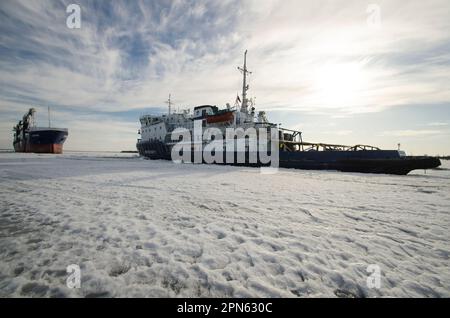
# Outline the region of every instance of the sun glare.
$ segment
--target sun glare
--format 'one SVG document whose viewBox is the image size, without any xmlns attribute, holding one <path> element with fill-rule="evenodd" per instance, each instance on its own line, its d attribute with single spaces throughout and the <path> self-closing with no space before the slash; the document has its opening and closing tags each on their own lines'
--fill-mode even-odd
<svg viewBox="0 0 450 318">
<path fill-rule="evenodd" d="M 366 78 L 364 75 L 363 68 L 361 63 L 328 63 L 318 69 L 315 77 L 314 88 L 316 98 L 316 102 L 322 107 L 337 108 L 349 108 L 357 106 L 359 101 L 361 100 L 362 91 L 366 83 Z"/>
</svg>

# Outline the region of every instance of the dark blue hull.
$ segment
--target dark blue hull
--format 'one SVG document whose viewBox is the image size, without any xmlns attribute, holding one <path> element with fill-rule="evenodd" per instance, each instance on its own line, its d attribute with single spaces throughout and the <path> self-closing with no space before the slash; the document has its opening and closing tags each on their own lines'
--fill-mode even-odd
<svg viewBox="0 0 450 318">
<path fill-rule="evenodd" d="M 314 153 L 304 152 L 280 152 L 280 167 L 289 168 L 313 170 L 334 170 L 346 172 L 374 173 L 387 174 L 405 175 L 413 170 L 422 169 L 431 169 L 441 165 L 440 159 L 429 157 L 401 157 L 397 151 L 381 150 L 366 151 L 362 150 L 358 151 L 318 151 Z"/>
<path fill-rule="evenodd" d="M 63 130 L 49 129 L 50 130 L 46 130 L 32 131 L 30 134 L 30 138 L 29 140 L 30 144 L 38 145 L 41 144 L 63 144 L 67 138 L 68 134 L 67 130 Z"/>
<path fill-rule="evenodd" d="M 368 150 L 346 151 L 294 151 L 292 152 L 280 150 L 279 157 L 279 166 L 283 168 L 288 168 L 312 170 L 334 170 L 348 172 L 373 173 L 405 175 L 413 170 L 420 169 L 429 169 L 438 167 L 441 164 L 439 159 L 430 157 L 408 157 L 400 156 L 400 152 L 393 150 Z M 170 148 L 162 142 L 155 141 L 149 142 L 138 142 L 137 148 L 141 156 L 151 159 L 160 159 L 171 160 L 171 155 Z M 262 166 L 262 163 L 249 163 L 248 154 L 245 154 L 246 162 L 236 165 L 253 166 Z M 234 154 L 236 159 L 238 154 Z M 227 162 L 224 156 L 224 162 Z"/>
</svg>

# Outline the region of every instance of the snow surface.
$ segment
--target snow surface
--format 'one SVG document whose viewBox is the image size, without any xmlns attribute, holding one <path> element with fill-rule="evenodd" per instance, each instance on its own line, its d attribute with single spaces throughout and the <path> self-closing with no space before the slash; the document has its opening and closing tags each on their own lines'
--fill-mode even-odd
<svg viewBox="0 0 450 318">
<path fill-rule="evenodd" d="M 279 173 L 272 175 L 261 174 L 259 169 L 238 167 L 177 164 L 165 161 L 148 161 L 129 154 L 69 153 L 62 155 L 48 155 L 1 153 L 0 161 L 0 297 L 308 297 L 450 297 L 450 245 L 450 163 L 444 160 L 442 169 L 399 176 L 280 169 Z M 66 266 L 77 263 L 81 268 L 81 289 L 66 288 Z M 381 270 L 381 285 L 379 289 L 370 289 L 366 284 L 369 264 L 377 264 Z"/>
</svg>

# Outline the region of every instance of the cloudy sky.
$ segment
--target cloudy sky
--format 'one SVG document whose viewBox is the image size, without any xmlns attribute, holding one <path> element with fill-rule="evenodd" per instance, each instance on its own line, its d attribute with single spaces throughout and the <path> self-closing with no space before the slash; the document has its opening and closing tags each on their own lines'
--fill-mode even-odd
<svg viewBox="0 0 450 318">
<path fill-rule="evenodd" d="M 11 148 L 12 127 L 30 106 L 37 108 L 38 123 L 47 124 L 47 106 L 51 106 L 53 126 L 68 127 L 70 136 L 64 147 L 69 150 L 129 150 L 135 148 L 139 116 L 144 113 L 160 113 L 167 110 L 164 102 L 171 93 L 178 109 L 189 108 L 202 104 L 224 105 L 228 102 L 233 103 L 240 89 L 241 77 L 236 67 L 242 63 L 243 53 L 248 48 L 248 65 L 253 73 L 250 78 L 250 95 L 256 98 L 257 109 L 267 111 L 272 122 L 303 131 L 305 140 L 348 144 L 365 143 L 395 149 L 400 142 L 403 149 L 413 154 L 450 154 L 450 4 L 449 0 L 413 1 L 338 0 L 328 1 L 273 0 L 149 1 L 42 1 L 0 0 L 0 148 Z M 66 8 L 71 2 L 81 6 L 81 29 L 71 29 L 66 26 Z"/>
</svg>

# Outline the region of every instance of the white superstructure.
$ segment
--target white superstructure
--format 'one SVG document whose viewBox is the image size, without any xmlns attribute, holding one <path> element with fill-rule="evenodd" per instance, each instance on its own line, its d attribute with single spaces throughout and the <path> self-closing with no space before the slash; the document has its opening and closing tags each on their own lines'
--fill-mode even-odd
<svg viewBox="0 0 450 318">
<path fill-rule="evenodd" d="M 211 127 L 219 128 L 224 132 L 226 128 L 241 128 L 246 129 L 250 127 L 261 128 L 274 126 L 267 121 L 265 112 L 259 112 L 257 116 L 255 113 L 254 101 L 246 96 L 249 89 L 247 82 L 247 76 L 252 73 L 248 71 L 246 58 L 247 56 L 247 50 L 244 56 L 244 63 L 243 67 L 237 67 L 243 73 L 242 101 L 238 95 L 234 107 L 227 104 L 224 109 L 220 109 L 216 106 L 210 105 L 196 106 L 191 114 L 190 110 L 185 110 L 180 113 L 172 112 L 172 104 L 171 97 L 169 94 L 168 107 L 168 113 L 163 115 L 144 115 L 140 117 L 141 127 L 140 131 L 141 137 L 140 143 L 147 142 L 158 142 L 171 143 L 170 133 L 177 128 L 184 128 L 192 131 L 194 127 L 194 120 L 202 120 L 202 126 L 206 128 Z"/>
</svg>

